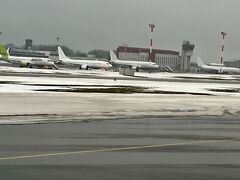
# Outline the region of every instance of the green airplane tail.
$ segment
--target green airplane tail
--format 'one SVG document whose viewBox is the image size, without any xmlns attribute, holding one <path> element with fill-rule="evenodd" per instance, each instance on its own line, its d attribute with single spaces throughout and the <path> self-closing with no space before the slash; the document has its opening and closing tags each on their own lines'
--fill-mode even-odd
<svg viewBox="0 0 240 180">
<path fill-rule="evenodd" d="M 3 60 L 6 61 L 8 61 L 8 54 L 6 48 L 5 49 L 4 45 L 0 44 L 0 55 L 1 55 Z"/>
</svg>

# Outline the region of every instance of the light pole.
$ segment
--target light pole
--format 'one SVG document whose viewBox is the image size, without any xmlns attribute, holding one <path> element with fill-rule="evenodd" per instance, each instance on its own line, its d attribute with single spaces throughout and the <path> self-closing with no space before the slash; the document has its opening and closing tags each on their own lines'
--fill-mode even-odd
<svg viewBox="0 0 240 180">
<path fill-rule="evenodd" d="M 220 71 L 219 73 L 222 74 L 223 72 L 222 71 L 222 67 L 224 63 L 223 61 L 224 49 L 224 44 L 226 33 L 225 32 L 221 32 L 222 40 L 221 53 L 221 57 L 220 64 L 221 62 Z"/>
<path fill-rule="evenodd" d="M 153 31 L 155 27 L 155 25 L 153 24 L 149 24 L 150 29 L 151 33 L 150 43 L 150 47 L 149 60 L 150 64 L 149 69 L 149 73 L 151 73 L 151 62 L 153 59 L 152 60 L 153 55 L 152 54 L 153 40 Z"/>
</svg>

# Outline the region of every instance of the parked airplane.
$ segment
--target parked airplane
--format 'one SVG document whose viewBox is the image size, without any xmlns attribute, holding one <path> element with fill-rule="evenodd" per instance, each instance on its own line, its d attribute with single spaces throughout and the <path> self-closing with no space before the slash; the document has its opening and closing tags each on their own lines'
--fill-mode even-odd
<svg viewBox="0 0 240 180">
<path fill-rule="evenodd" d="M 159 67 L 156 63 L 152 62 L 137 61 L 121 60 L 118 59 L 113 51 L 110 51 L 110 62 L 111 62 L 113 66 L 128 66 L 133 69 L 137 71 L 138 73 L 139 69 L 158 69 Z"/>
<path fill-rule="evenodd" d="M 216 65 L 218 66 L 209 66 L 203 63 L 203 62 L 200 57 L 197 57 L 198 66 L 204 70 L 210 72 L 217 73 L 232 74 L 240 74 L 240 69 L 238 68 L 231 67 L 227 67 L 222 65 L 223 66 Z"/>
<path fill-rule="evenodd" d="M 3 58 L 4 61 L 14 64 L 18 64 L 21 67 L 27 67 L 32 68 L 34 66 L 41 67 L 46 68 L 44 67 L 51 68 L 58 69 L 58 68 L 51 59 L 47 58 L 30 57 L 16 56 L 11 56 L 9 52 L 10 50 L 10 48 L 8 48 L 7 51 L 7 59 L 5 59 Z"/>
<path fill-rule="evenodd" d="M 89 68 L 98 69 L 108 69 L 112 67 L 112 66 L 109 62 L 96 60 L 81 60 L 71 59 L 65 56 L 65 55 L 60 46 L 58 47 L 59 61 L 60 61 L 64 64 L 69 65 L 75 65 L 79 66 L 79 69 L 84 69 L 88 70 Z"/>
</svg>

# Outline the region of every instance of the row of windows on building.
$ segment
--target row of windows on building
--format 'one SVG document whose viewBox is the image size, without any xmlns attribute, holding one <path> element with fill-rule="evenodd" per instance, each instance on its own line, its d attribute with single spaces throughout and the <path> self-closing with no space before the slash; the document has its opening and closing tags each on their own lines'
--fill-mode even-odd
<svg viewBox="0 0 240 180">
<path fill-rule="evenodd" d="M 176 61 L 179 59 L 176 57 L 156 57 L 155 61 L 156 60 L 159 60 L 162 61 L 160 60 L 165 61 Z"/>
<path fill-rule="evenodd" d="M 141 57 L 140 55 L 140 60 L 143 61 L 148 61 L 148 57 L 143 55 Z"/>
<path fill-rule="evenodd" d="M 161 65 L 162 64 L 166 65 L 170 65 L 174 66 L 178 64 L 178 60 L 180 60 L 176 57 L 157 57 L 155 61 L 157 64 Z"/>
<path fill-rule="evenodd" d="M 176 59 L 172 60 L 155 60 L 155 64 L 156 63 L 159 65 L 166 65 L 173 66 L 177 66 L 178 62 L 178 60 Z"/>
</svg>

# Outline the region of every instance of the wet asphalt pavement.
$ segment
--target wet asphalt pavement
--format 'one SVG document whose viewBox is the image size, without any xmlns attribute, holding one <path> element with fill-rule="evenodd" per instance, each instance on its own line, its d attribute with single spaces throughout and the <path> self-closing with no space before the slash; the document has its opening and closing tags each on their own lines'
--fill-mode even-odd
<svg viewBox="0 0 240 180">
<path fill-rule="evenodd" d="M 22 125 L 0 125 L 0 172 L 1 180 L 22 179 L 26 180 L 35 179 L 112 179 L 145 179 L 210 179 L 239 179 L 240 175 L 240 138 L 240 120 L 239 116 L 226 116 L 222 117 L 200 117 L 154 118 L 124 119 L 80 122 L 57 123 Z"/>
</svg>

